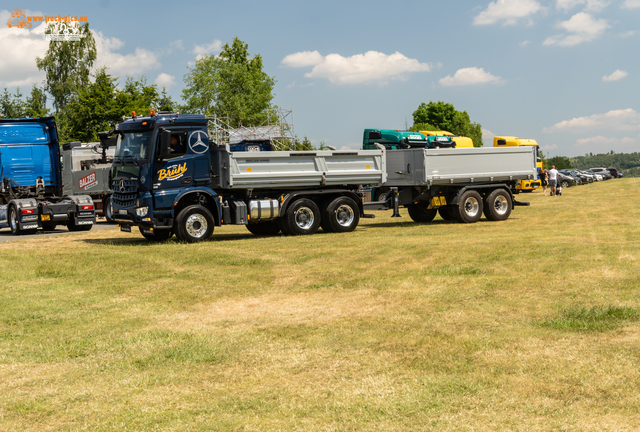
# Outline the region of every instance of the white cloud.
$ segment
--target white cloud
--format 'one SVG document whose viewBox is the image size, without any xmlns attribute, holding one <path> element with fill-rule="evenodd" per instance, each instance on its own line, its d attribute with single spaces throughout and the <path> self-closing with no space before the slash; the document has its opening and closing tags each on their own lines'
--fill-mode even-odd
<svg viewBox="0 0 640 432">
<path fill-rule="evenodd" d="M 192 51 L 192 53 L 199 55 L 205 55 L 220 52 L 222 48 L 222 42 L 219 40 L 215 40 L 208 44 L 196 45 Z"/>
<path fill-rule="evenodd" d="M 158 56 L 154 53 L 148 50 L 141 48 L 136 48 L 133 53 L 123 55 L 114 51 L 121 49 L 125 44 L 123 41 L 115 37 L 111 38 L 105 37 L 102 32 L 91 30 L 95 39 L 97 55 L 94 65 L 95 69 L 107 65 L 109 73 L 115 76 L 139 74 L 146 72 L 151 69 L 155 69 L 161 66 L 158 60 Z"/>
<path fill-rule="evenodd" d="M 306 73 L 304 77 L 313 78 L 327 78 L 331 83 L 346 84 L 358 84 L 375 82 L 382 85 L 386 84 L 390 80 L 406 80 L 409 74 L 415 72 L 426 72 L 431 70 L 432 66 L 426 63 L 421 63 L 417 60 L 408 58 L 399 52 L 389 55 L 375 51 L 371 51 L 349 57 L 344 57 L 338 54 L 321 55 L 316 51 L 311 52 L 307 51 L 288 55 L 282 60 L 281 65 L 289 67 L 308 67 L 313 66 L 311 72 Z"/>
<path fill-rule="evenodd" d="M 314 66 L 322 63 L 324 59 L 322 55 L 317 51 L 308 51 L 300 52 L 288 55 L 283 59 L 281 63 L 283 66 L 296 68 L 299 67 L 305 67 Z"/>
<path fill-rule="evenodd" d="M 584 6 L 584 10 L 592 12 L 599 12 L 610 4 L 610 0 L 556 0 L 556 8 L 565 12 L 569 11 L 577 6 Z"/>
<path fill-rule="evenodd" d="M 17 86 L 29 86 L 34 83 L 39 84 L 44 80 L 45 74 L 37 69 L 35 61 L 36 57 L 44 57 L 48 48 L 48 42 L 45 38 L 44 31 L 46 27 L 45 23 L 30 29 L 8 28 L 6 24 L 12 12 L 3 9 L 0 13 L 0 52 L 2 52 L 2 61 L 0 61 L 0 86 L 12 87 Z M 43 13 L 24 10 L 27 16 L 42 16 Z"/>
<path fill-rule="evenodd" d="M 636 34 L 636 32 L 635 30 L 631 30 L 623 33 L 620 33 L 620 37 L 624 38 L 632 36 Z"/>
<path fill-rule="evenodd" d="M 571 17 L 569 20 L 559 23 L 557 27 L 565 30 L 568 34 L 551 36 L 544 41 L 542 45 L 550 45 L 571 46 L 590 41 L 599 37 L 604 33 L 606 29 L 610 27 L 606 19 L 596 19 L 591 15 L 584 12 L 580 12 Z"/>
<path fill-rule="evenodd" d="M 166 87 L 167 89 L 175 85 L 175 76 L 167 74 L 168 73 L 160 73 L 154 82 L 158 87 L 159 88 Z"/>
<path fill-rule="evenodd" d="M 169 43 L 169 45 L 172 49 L 173 48 L 181 50 L 184 50 L 183 40 L 179 39 Z"/>
<path fill-rule="evenodd" d="M 603 81 L 606 82 L 613 81 L 617 81 L 625 77 L 629 74 L 625 71 L 617 70 L 611 74 L 602 78 Z"/>
<path fill-rule="evenodd" d="M 640 0 L 625 0 L 625 1 L 621 7 L 631 9 L 640 8 Z"/>
<path fill-rule="evenodd" d="M 483 144 L 485 146 L 493 146 L 493 140 L 495 136 L 495 134 L 489 130 L 481 128 Z"/>
<path fill-rule="evenodd" d="M 520 42 L 519 46 L 520 45 L 522 47 L 526 47 L 530 42 L 529 40 L 527 40 Z"/>
<path fill-rule="evenodd" d="M 580 147 L 592 145 L 605 146 L 609 146 L 621 144 L 634 144 L 638 141 L 636 139 L 627 137 L 619 138 L 609 138 L 602 136 L 597 136 L 589 138 L 578 139 L 574 145 L 574 147 Z"/>
<path fill-rule="evenodd" d="M 454 75 L 445 77 L 439 80 L 440 84 L 445 87 L 470 85 L 491 83 L 492 84 L 499 84 L 503 82 L 502 78 L 494 76 L 487 72 L 485 72 L 483 68 L 471 67 L 467 68 L 459 69 Z"/>
<path fill-rule="evenodd" d="M 497 0 L 488 5 L 487 9 L 483 11 L 474 18 L 473 24 L 478 25 L 486 25 L 495 24 L 502 21 L 504 25 L 514 25 L 520 20 L 543 10 L 543 8 L 539 2 L 535 0 Z"/>
<path fill-rule="evenodd" d="M 640 130 L 640 114 L 631 108 L 620 110 L 612 110 L 603 114 L 595 114 L 590 116 L 575 118 L 560 122 L 549 128 L 543 128 L 544 132 L 566 131 L 570 132 L 579 133 L 585 130 L 604 129 L 622 131 L 635 131 Z"/>
</svg>

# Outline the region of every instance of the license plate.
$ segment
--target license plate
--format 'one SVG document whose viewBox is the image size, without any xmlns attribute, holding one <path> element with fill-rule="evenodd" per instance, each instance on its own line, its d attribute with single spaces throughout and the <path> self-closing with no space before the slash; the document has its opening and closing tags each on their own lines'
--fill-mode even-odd
<svg viewBox="0 0 640 432">
<path fill-rule="evenodd" d="M 125 215 L 127 214 L 127 210 L 119 209 L 118 212 L 119 214 L 123 214 Z"/>
<path fill-rule="evenodd" d="M 121 227 L 120 225 L 120 230 L 124 232 L 129 232 L 130 234 L 131 230 L 131 226 L 127 225 L 122 225 Z"/>
</svg>

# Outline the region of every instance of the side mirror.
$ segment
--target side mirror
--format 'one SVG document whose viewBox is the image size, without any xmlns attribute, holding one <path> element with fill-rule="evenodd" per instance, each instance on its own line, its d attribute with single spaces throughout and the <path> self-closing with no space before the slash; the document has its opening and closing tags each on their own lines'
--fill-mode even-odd
<svg viewBox="0 0 640 432">
<path fill-rule="evenodd" d="M 171 143 L 171 135 L 170 131 L 162 130 L 160 137 L 160 147 L 158 156 L 160 159 L 165 158 L 170 155 L 171 149 L 170 145 Z"/>
</svg>

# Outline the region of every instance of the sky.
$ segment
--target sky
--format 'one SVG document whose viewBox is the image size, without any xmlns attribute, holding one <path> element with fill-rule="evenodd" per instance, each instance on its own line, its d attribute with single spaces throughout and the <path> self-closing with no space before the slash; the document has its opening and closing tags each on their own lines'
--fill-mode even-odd
<svg viewBox="0 0 640 432">
<path fill-rule="evenodd" d="M 48 43 L 44 35 L 45 24 L 35 23 L 31 29 L 8 28 L 7 23 L 14 8 L 22 8 L 28 16 L 86 17 L 96 41 L 98 54 L 94 67 L 104 66 L 123 83 L 127 76 L 145 76 L 148 82 L 165 88 L 175 101 L 182 102 L 183 78 L 200 55 L 219 54 L 223 45 L 236 37 L 248 44 L 250 55 L 261 54 L 265 72 L 276 79 L 273 103 L 291 112 L 296 135 L 343 149 L 360 149 L 364 128 L 405 129 L 413 124 L 412 114 L 422 102 L 444 101 L 469 114 L 471 121 L 482 125 L 484 146 L 492 146 L 493 136 L 507 135 L 535 139 L 547 156 L 580 156 L 589 153 L 640 152 L 640 0 L 541 0 L 375 1 L 244 1 L 124 2 L 111 0 L 87 1 L 17 1 L 0 6 L 0 85 L 13 93 L 18 85 L 25 95 L 34 83 L 41 86 L 45 76 L 35 66 L 35 58 L 45 55 Z"/>
</svg>

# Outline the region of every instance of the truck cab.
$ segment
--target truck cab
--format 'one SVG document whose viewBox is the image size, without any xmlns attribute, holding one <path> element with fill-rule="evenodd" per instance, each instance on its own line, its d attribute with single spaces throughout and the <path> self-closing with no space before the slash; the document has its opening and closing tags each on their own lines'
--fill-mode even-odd
<svg viewBox="0 0 640 432">
<path fill-rule="evenodd" d="M 541 186 L 541 181 L 539 178 L 539 172 L 543 169 L 543 165 L 540 154 L 540 149 L 536 141 L 532 139 L 523 139 L 513 136 L 495 136 L 493 144 L 494 147 L 508 147 L 531 146 L 536 147 L 536 165 L 538 174 L 538 178 L 534 180 L 520 180 L 519 189 L 524 192 L 531 192 Z"/>
<path fill-rule="evenodd" d="M 419 132 L 395 130 L 389 129 L 365 129 L 363 137 L 363 150 L 372 150 L 378 148 L 376 144 L 380 145 L 389 150 L 396 150 L 414 148 L 442 148 L 453 147 L 457 146 L 450 136 L 426 136 Z"/>
<path fill-rule="evenodd" d="M 157 114 L 153 113 L 149 116 L 139 117 L 133 115 L 117 125 L 111 133 L 118 138 L 111 173 L 111 213 L 114 220 L 120 224 L 122 230 L 129 231 L 134 224 L 147 239 L 160 240 L 171 237 L 175 220 L 184 209 L 195 204 L 207 210 L 208 214 L 193 217 L 190 226 L 195 234 L 203 234 L 201 230 L 212 231 L 214 225 L 220 225 L 220 203 L 217 195 L 211 188 L 211 152 L 206 117 L 202 115 Z"/>
</svg>

